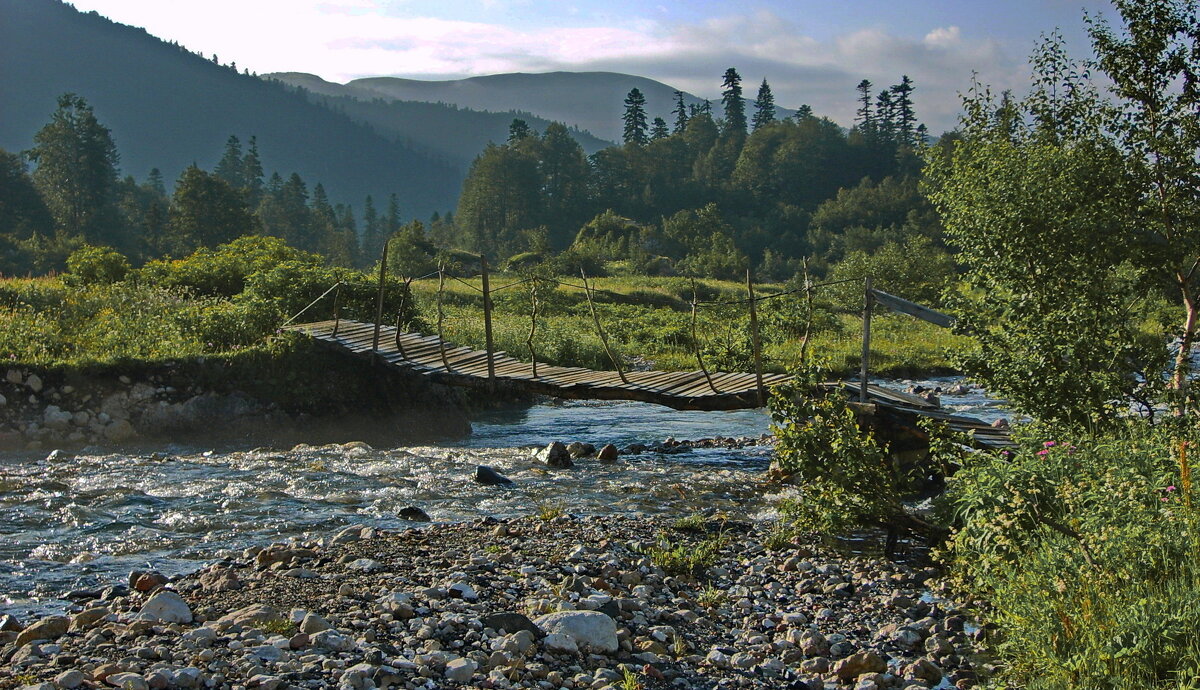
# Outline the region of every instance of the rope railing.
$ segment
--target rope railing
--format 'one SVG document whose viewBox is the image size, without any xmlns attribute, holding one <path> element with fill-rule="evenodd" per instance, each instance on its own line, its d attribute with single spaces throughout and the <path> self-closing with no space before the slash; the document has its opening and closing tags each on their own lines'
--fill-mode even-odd
<svg viewBox="0 0 1200 690">
<path fill-rule="evenodd" d="M 332 292 L 345 283 L 339 280 L 332 286 L 311 302 L 294 315 L 282 323 L 281 328 L 291 324 L 294 320 L 314 306 Z"/>
</svg>

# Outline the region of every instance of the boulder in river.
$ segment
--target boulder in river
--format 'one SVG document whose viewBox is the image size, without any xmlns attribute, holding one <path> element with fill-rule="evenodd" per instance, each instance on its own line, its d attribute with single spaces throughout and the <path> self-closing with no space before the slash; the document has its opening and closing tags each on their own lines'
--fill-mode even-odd
<svg viewBox="0 0 1200 690">
<path fill-rule="evenodd" d="M 160 590 L 145 602 L 137 616 L 140 620 L 158 621 L 168 623 L 190 623 L 193 618 L 193 614 L 185 601 L 177 593 L 167 590 Z"/>
<path fill-rule="evenodd" d="M 565 445 L 559 441 L 555 441 L 548 445 L 538 453 L 538 458 L 549 467 L 558 468 L 572 468 L 573 464 L 570 453 Z"/>
<path fill-rule="evenodd" d="M 431 522 L 431 517 L 425 511 L 418 507 L 414 506 L 407 506 L 397 510 L 397 515 L 401 518 L 407 520 L 419 522 Z"/>
<path fill-rule="evenodd" d="M 598 451 L 597 456 L 596 456 L 598 460 L 608 462 L 615 461 L 619 455 L 619 451 L 612 443 L 606 444 Z"/>
<path fill-rule="evenodd" d="M 594 445 L 590 443 L 576 441 L 567 445 L 566 449 L 571 458 L 575 459 L 589 457 L 596 453 L 596 449 Z"/>
<path fill-rule="evenodd" d="M 476 467 L 475 480 L 479 483 L 486 485 L 491 485 L 508 486 L 513 484 L 512 480 L 506 477 L 491 467 L 482 465 Z"/>
</svg>

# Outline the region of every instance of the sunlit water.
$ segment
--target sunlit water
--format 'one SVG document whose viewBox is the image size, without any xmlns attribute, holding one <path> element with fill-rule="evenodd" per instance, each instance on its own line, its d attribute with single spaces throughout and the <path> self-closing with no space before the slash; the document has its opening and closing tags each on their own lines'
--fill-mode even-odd
<svg viewBox="0 0 1200 690">
<path fill-rule="evenodd" d="M 218 452 L 202 448 L 162 447 L 157 452 L 131 455 L 81 453 L 66 460 L 47 460 L 43 454 L 0 456 L 0 612 L 46 611 L 63 605 L 57 596 L 70 589 L 95 588 L 122 581 L 129 570 L 148 566 L 170 573 L 192 570 L 225 552 L 296 536 L 323 536 L 351 523 L 396 528 L 413 524 L 396 516 L 406 506 L 421 507 L 436 521 L 531 514 L 543 503 L 558 503 L 572 513 L 683 514 L 707 508 L 754 516 L 768 506 L 757 488 L 770 461 L 770 448 L 698 449 L 676 454 L 647 453 L 623 456 L 611 465 L 584 459 L 574 470 L 549 470 L 532 459 L 532 450 L 555 440 L 616 444 L 658 444 L 666 438 L 756 437 L 769 431 L 769 417 L 762 411 L 682 412 L 643 403 L 574 401 L 540 404 L 527 409 L 487 413 L 473 421 L 473 436 L 453 444 L 385 449 L 345 446 Z M 974 394 L 944 401 L 985 418 L 1002 414 L 986 396 Z M 473 480 L 476 465 L 490 465 L 516 482 L 512 488 L 482 486 Z"/>
</svg>

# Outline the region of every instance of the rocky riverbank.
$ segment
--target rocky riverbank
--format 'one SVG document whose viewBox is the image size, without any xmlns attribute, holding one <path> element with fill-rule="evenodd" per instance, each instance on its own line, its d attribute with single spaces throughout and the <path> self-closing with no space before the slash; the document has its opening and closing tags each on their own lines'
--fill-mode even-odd
<svg viewBox="0 0 1200 690">
<path fill-rule="evenodd" d="M 388 533 L 354 526 L 320 540 L 255 548 L 173 581 L 153 573 L 132 573 L 128 582 L 95 592 L 74 592 L 70 614 L 33 621 L 0 618 L 0 687 L 67 688 L 454 688 L 856 688 L 860 690 L 973 686 L 982 665 L 980 643 L 960 610 L 926 596 L 934 570 L 863 557 L 846 557 L 804 540 L 781 544 L 768 525 L 733 522 L 719 515 L 671 521 L 629 517 L 561 515 L 434 525 Z"/>
<path fill-rule="evenodd" d="M 422 379 L 375 372 L 364 362 L 333 362 L 315 369 L 308 360 L 298 362 L 298 371 L 289 371 L 286 361 L 258 372 L 238 370 L 216 361 L 142 365 L 123 374 L 120 369 L 89 372 L 19 368 L 0 369 L 0 450 L 32 450 L 135 447 L 144 443 L 201 439 L 207 444 L 237 443 L 258 445 L 333 442 L 364 438 L 381 444 L 461 437 L 471 432 L 464 405 L 457 392 L 433 385 Z"/>
</svg>

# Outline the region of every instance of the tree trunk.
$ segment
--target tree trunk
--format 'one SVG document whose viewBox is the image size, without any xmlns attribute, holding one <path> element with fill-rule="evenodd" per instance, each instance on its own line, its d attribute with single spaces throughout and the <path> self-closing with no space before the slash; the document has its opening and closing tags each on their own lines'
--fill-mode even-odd
<svg viewBox="0 0 1200 690">
<path fill-rule="evenodd" d="M 1196 295 L 1192 294 L 1188 281 L 1181 279 L 1180 283 L 1186 315 L 1179 351 L 1177 355 L 1171 383 L 1171 387 L 1176 390 L 1182 391 L 1185 387 L 1190 369 L 1190 351 L 1195 338 L 1200 305 Z"/>
</svg>

